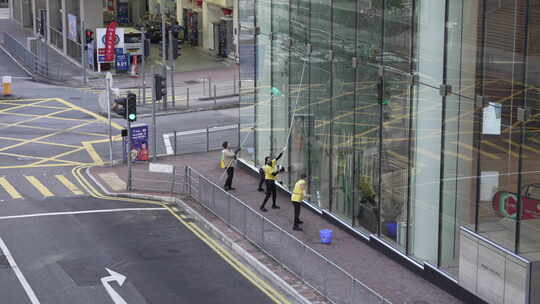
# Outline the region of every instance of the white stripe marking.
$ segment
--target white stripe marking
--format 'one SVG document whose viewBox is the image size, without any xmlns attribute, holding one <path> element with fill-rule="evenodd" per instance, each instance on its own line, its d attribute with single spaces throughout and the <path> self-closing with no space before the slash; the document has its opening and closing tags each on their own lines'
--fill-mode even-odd
<svg viewBox="0 0 540 304">
<path fill-rule="evenodd" d="M 25 278 L 21 271 L 17 265 L 10 252 L 3 240 L 0 237 L 0 248 L 7 259 L 10 265 L 24 289 L 32 304 L 40 304 L 40 303 L 31 287 Z"/>
<path fill-rule="evenodd" d="M 159 207 L 157 208 L 125 208 L 113 209 L 91 210 L 80 211 L 64 212 L 41 213 L 33 214 L 26 214 L 22 215 L 6 216 L 0 217 L 0 220 L 24 218 L 42 217 L 46 216 L 67 215 L 87 214 L 98 213 L 111 213 L 115 212 L 136 211 L 149 211 L 164 210 L 168 209 L 163 207 Z"/>
<path fill-rule="evenodd" d="M 174 153 L 171 142 L 170 137 L 174 135 L 175 134 L 163 134 L 163 138 L 166 150 L 166 154 L 169 155 L 175 154 Z"/>
</svg>

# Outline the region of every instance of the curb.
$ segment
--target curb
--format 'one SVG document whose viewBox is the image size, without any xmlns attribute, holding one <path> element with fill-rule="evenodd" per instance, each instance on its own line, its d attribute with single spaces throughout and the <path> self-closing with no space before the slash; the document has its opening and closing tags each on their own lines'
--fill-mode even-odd
<svg viewBox="0 0 540 304">
<path fill-rule="evenodd" d="M 156 195 L 151 195 L 136 193 L 111 193 L 91 174 L 90 168 L 86 168 L 85 173 L 103 192 L 110 196 L 122 198 L 130 198 L 156 200 L 166 203 L 176 205 L 190 216 L 194 218 L 200 228 L 224 245 L 232 251 L 252 268 L 259 275 L 269 282 L 279 287 L 286 295 L 290 299 L 295 303 L 306 304 L 312 303 L 308 300 L 290 285 L 259 261 L 233 240 L 222 232 L 210 222 L 180 199 L 173 197 L 168 197 Z"/>
</svg>

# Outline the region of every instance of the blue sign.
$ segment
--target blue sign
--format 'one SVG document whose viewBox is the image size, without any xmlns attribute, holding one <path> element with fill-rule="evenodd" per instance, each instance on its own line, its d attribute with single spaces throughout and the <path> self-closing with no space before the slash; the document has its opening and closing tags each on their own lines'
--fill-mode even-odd
<svg viewBox="0 0 540 304">
<path fill-rule="evenodd" d="M 131 146 L 129 152 L 131 156 L 131 160 L 142 161 L 149 161 L 148 136 L 148 124 L 137 124 L 131 126 L 131 133 L 130 131 L 131 139 Z"/>
<path fill-rule="evenodd" d="M 116 57 L 116 71 L 117 73 L 128 72 L 129 70 L 129 54 L 117 54 Z"/>
</svg>

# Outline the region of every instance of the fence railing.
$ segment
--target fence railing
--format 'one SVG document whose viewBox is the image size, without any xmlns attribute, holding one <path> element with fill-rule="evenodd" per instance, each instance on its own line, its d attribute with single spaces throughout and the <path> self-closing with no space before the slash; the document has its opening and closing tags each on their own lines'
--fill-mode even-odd
<svg viewBox="0 0 540 304">
<path fill-rule="evenodd" d="M 151 172 L 140 170 L 133 170 L 132 177 L 134 188 L 157 192 L 168 192 L 188 196 L 195 200 L 260 249 L 273 258 L 283 267 L 293 273 L 305 283 L 315 289 L 333 303 L 340 304 L 351 304 L 355 303 L 368 304 L 386 304 L 390 302 L 355 278 L 343 269 L 319 253 L 309 246 L 269 220 L 236 197 L 223 189 L 191 167 L 176 167 L 170 174 Z M 151 180 L 151 184 L 147 183 Z"/>
<path fill-rule="evenodd" d="M 24 66 L 31 72 L 33 77 L 37 77 L 50 80 L 62 81 L 64 78 L 61 65 L 50 63 L 47 58 L 48 47 L 41 42 L 42 41 L 37 41 L 38 44 L 43 44 L 38 49 L 44 54 L 37 55 L 33 53 L 22 44 L 10 35 L 4 32 L 3 43 L 5 48 L 18 62 Z"/>
<path fill-rule="evenodd" d="M 240 143 L 239 132 L 240 124 L 231 124 L 233 125 L 217 126 L 209 126 L 203 129 L 184 131 L 175 131 L 163 135 L 165 145 L 166 153 L 170 155 L 172 154 L 176 155 L 183 154 L 201 152 L 207 152 L 221 150 L 223 141 L 227 141 L 231 147 L 239 147 Z"/>
</svg>

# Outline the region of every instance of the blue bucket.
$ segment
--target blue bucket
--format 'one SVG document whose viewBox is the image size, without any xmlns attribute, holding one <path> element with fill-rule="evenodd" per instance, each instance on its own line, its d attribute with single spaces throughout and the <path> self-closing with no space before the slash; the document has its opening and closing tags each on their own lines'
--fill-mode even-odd
<svg viewBox="0 0 540 304">
<path fill-rule="evenodd" d="M 328 229 L 322 229 L 324 230 L 320 230 L 320 242 L 323 244 L 331 244 L 332 240 L 333 233 L 332 230 Z"/>
<path fill-rule="evenodd" d="M 388 236 L 392 238 L 396 238 L 397 236 L 397 223 L 395 222 L 389 222 L 387 223 L 386 224 L 386 228 Z"/>
</svg>

